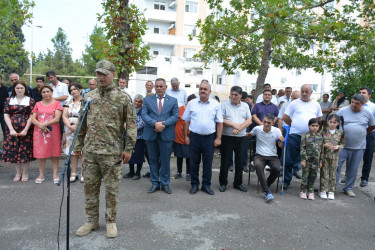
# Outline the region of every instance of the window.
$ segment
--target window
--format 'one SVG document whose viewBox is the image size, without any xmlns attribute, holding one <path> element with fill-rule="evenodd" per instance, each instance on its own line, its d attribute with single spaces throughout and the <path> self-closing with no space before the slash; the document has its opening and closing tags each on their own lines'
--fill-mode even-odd
<svg viewBox="0 0 375 250">
<path fill-rule="evenodd" d="M 157 67 L 144 67 L 146 68 L 138 69 L 137 73 L 140 74 L 146 74 L 157 75 Z"/>
<path fill-rule="evenodd" d="M 193 35 L 191 36 L 196 36 L 197 33 L 196 26 L 192 25 L 184 25 L 184 35 L 186 36 Z"/>
<path fill-rule="evenodd" d="M 159 10 L 163 10 L 164 12 L 165 8 L 165 3 L 159 2 L 155 2 L 154 5 L 154 9 Z"/>
<path fill-rule="evenodd" d="M 191 69 L 185 69 L 185 73 L 188 74 L 192 73 L 191 72 Z"/>
<path fill-rule="evenodd" d="M 155 27 L 154 29 L 154 33 L 157 34 L 159 34 L 159 28 Z"/>
<path fill-rule="evenodd" d="M 153 55 L 159 55 L 159 51 L 153 51 Z"/>
<path fill-rule="evenodd" d="M 183 54 L 184 58 L 191 58 L 195 55 L 196 51 L 197 50 L 193 49 L 185 48 Z"/>
<path fill-rule="evenodd" d="M 222 85 L 222 76 L 218 75 L 217 78 L 217 84 Z"/>
<path fill-rule="evenodd" d="M 185 6 L 185 12 L 196 13 L 198 12 L 198 2 L 188 1 L 186 1 Z"/>
<path fill-rule="evenodd" d="M 315 91 L 316 93 L 318 86 L 318 84 L 311 84 L 311 86 L 314 92 Z"/>
<path fill-rule="evenodd" d="M 203 70 L 196 70 L 195 73 L 197 75 L 203 75 Z"/>
</svg>

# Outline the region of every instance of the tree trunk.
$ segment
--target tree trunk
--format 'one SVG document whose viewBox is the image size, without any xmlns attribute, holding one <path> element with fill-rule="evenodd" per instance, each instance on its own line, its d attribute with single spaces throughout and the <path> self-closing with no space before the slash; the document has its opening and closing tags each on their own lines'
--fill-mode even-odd
<svg viewBox="0 0 375 250">
<path fill-rule="evenodd" d="M 120 18 L 124 19 L 123 20 L 121 24 L 118 36 L 121 38 L 124 38 L 124 41 L 122 45 L 124 49 L 125 52 L 120 52 L 119 54 L 121 58 L 123 58 L 120 65 L 119 66 L 123 68 L 118 71 L 118 77 L 122 77 L 126 79 L 126 82 L 130 81 L 129 80 L 129 72 L 124 66 L 128 63 L 124 59 L 129 50 L 129 43 L 130 45 L 129 39 L 129 35 L 130 25 L 128 24 L 129 20 L 129 15 L 127 11 L 129 3 L 129 0 L 120 0 L 120 5 L 122 10 L 126 10 L 125 12 L 127 13 L 126 16 Z"/>
<path fill-rule="evenodd" d="M 272 50 L 272 40 L 270 39 L 265 39 L 264 42 L 263 52 L 261 64 L 258 77 L 256 83 L 256 91 L 255 96 L 257 97 L 258 95 L 262 94 L 263 88 L 264 83 L 265 85 L 265 80 L 268 73 Z M 256 101 L 256 98 L 255 97 L 254 102 Z"/>
</svg>

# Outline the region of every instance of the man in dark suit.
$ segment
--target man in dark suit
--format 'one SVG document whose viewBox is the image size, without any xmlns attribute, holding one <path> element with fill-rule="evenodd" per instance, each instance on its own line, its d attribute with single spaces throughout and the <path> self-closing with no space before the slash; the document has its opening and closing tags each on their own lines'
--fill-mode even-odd
<svg viewBox="0 0 375 250">
<path fill-rule="evenodd" d="M 148 97 L 144 99 L 144 104 L 142 110 L 142 119 L 145 123 L 143 137 L 147 142 L 147 148 L 149 153 L 150 175 L 150 179 L 152 183 L 152 187 L 148 191 L 148 193 L 153 193 L 161 188 L 163 190 L 168 194 L 171 194 L 172 192 L 169 186 L 170 178 L 170 158 L 172 151 L 172 145 L 175 138 L 175 131 L 174 126 L 178 119 L 179 111 L 177 101 L 177 99 L 165 94 L 167 88 L 166 81 L 161 78 L 155 79 L 155 90 L 156 94 Z"/>
</svg>

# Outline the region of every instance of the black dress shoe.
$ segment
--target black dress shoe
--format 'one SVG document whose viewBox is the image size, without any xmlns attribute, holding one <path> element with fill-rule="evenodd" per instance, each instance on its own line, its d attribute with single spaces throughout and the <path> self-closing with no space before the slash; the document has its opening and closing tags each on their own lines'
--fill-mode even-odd
<svg viewBox="0 0 375 250">
<path fill-rule="evenodd" d="M 237 186 L 234 186 L 234 189 L 237 189 L 243 192 L 247 192 L 247 189 L 241 185 Z"/>
<path fill-rule="evenodd" d="M 153 193 L 157 191 L 158 190 L 160 190 L 160 186 L 154 185 L 148 190 L 148 193 Z"/>
<path fill-rule="evenodd" d="M 136 175 L 135 174 L 134 172 L 130 172 L 128 173 L 123 175 L 123 178 L 132 178 Z"/>
<path fill-rule="evenodd" d="M 164 190 L 165 193 L 170 194 L 172 193 L 171 188 L 170 190 L 169 185 L 167 185 L 163 187 L 160 189 Z"/>
<path fill-rule="evenodd" d="M 148 172 L 142 176 L 145 178 L 149 178 L 150 176 L 150 172 Z"/>
<path fill-rule="evenodd" d="M 221 192 L 225 192 L 226 190 L 226 185 L 220 185 L 219 190 Z"/>
<path fill-rule="evenodd" d="M 210 195 L 214 195 L 214 191 L 209 187 L 203 187 L 202 186 L 201 191 L 205 192 Z"/>
<path fill-rule="evenodd" d="M 192 186 L 192 188 L 190 190 L 190 194 L 194 195 L 194 193 L 195 195 L 198 190 L 198 186 Z"/>
</svg>

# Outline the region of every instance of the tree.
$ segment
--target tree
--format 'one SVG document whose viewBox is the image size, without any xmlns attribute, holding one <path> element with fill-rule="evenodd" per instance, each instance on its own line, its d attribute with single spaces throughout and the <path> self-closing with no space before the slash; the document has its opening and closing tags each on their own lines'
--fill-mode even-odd
<svg viewBox="0 0 375 250">
<path fill-rule="evenodd" d="M 344 52 L 341 56 L 339 65 L 332 70 L 333 74 L 332 95 L 333 96 L 332 101 L 337 95 L 338 90 L 345 90 L 349 99 L 356 93 L 358 93 L 360 87 L 368 87 L 373 90 L 375 90 L 375 44 L 374 12 L 369 10 L 370 6 L 365 6 L 362 15 L 364 22 L 362 31 L 360 35 L 360 39 L 356 40 L 350 41 L 352 49 L 347 49 L 345 45 L 342 50 Z M 373 94 L 371 99 L 375 101 L 375 94 Z"/>
<path fill-rule="evenodd" d="M 149 59 L 149 55 L 148 51 L 149 47 L 144 45 L 142 37 L 145 33 L 146 27 L 146 20 L 137 7 L 133 4 L 129 4 L 129 0 L 109 0 L 103 1 L 102 5 L 104 10 L 103 14 L 99 15 L 98 20 L 103 22 L 105 26 L 104 30 L 106 33 L 106 37 L 109 42 L 109 48 L 105 49 L 106 57 L 115 64 L 117 71 L 119 77 L 125 77 L 128 81 L 129 77 L 129 74 L 140 68 L 142 68 Z"/>
<path fill-rule="evenodd" d="M 356 39 L 359 34 L 360 26 L 350 17 L 356 11 L 360 12 L 360 5 L 361 1 L 351 0 L 350 5 L 344 5 L 341 12 L 330 6 L 335 0 L 231 0 L 228 8 L 223 7 L 223 0 L 207 0 L 209 7 L 214 11 L 204 19 L 197 22 L 197 27 L 201 29 L 197 37 L 204 48 L 195 56 L 200 58 L 207 63 L 211 60 L 219 57 L 223 59 L 223 67 L 231 75 L 237 67 L 251 74 L 258 73 L 256 85 L 256 95 L 260 94 L 267 75 L 270 64 L 280 68 L 293 69 L 301 69 L 312 68 L 317 72 L 323 72 L 325 66 L 330 68 L 334 62 L 338 52 L 337 45 L 340 41 Z"/>
<path fill-rule="evenodd" d="M 85 51 L 82 56 L 82 61 L 85 68 L 88 74 L 93 74 L 93 72 L 95 72 L 96 67 L 96 63 L 102 59 L 105 58 L 105 51 L 109 51 L 109 44 L 104 33 L 104 29 L 100 27 L 96 26 L 95 26 L 93 31 L 89 38 L 90 41 L 90 45 L 86 45 Z"/>
<path fill-rule="evenodd" d="M 0 0 L 0 15 L 1 19 L 0 32 L 0 73 L 4 72 L 8 75 L 14 72 L 20 75 L 24 74 L 29 64 L 28 60 L 27 53 L 23 47 L 23 43 L 25 40 L 21 28 L 25 23 L 29 22 L 32 15 L 29 11 L 34 5 L 33 1 L 21 0 Z"/>
</svg>

